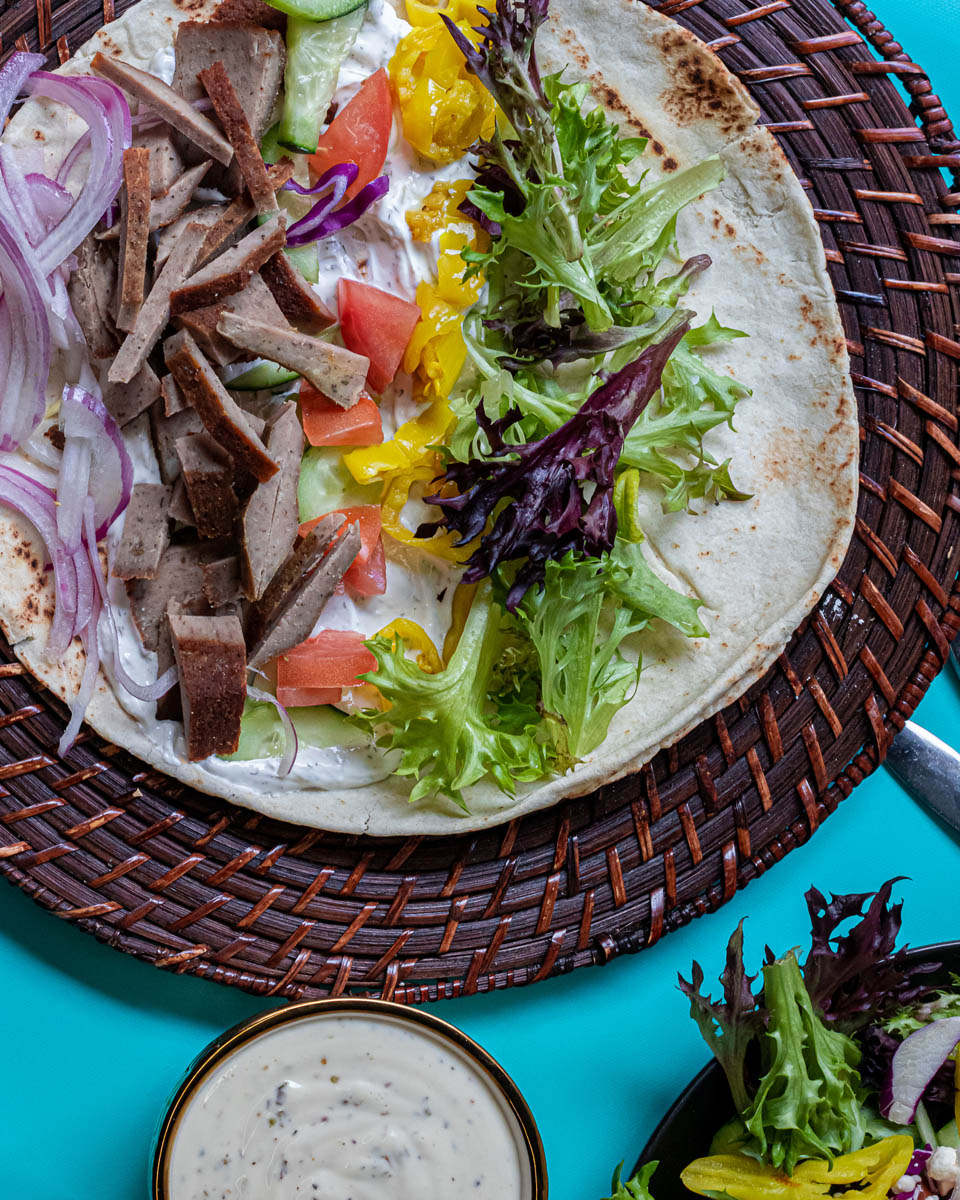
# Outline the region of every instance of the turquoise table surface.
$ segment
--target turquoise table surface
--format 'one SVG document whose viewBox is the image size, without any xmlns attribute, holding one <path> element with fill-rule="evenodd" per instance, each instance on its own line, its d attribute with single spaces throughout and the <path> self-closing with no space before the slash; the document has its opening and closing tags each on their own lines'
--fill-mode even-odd
<svg viewBox="0 0 960 1200">
<path fill-rule="evenodd" d="M 717 913 L 665 938 L 650 951 L 534 986 L 435 1005 L 432 1011 L 463 1028 L 500 1060 L 526 1094 L 539 1123 L 548 1157 L 552 1200 L 596 1200 L 606 1194 L 612 1168 L 622 1159 L 633 1160 L 666 1107 L 708 1056 L 675 983 L 696 957 L 715 980 L 729 930 L 745 915 L 749 962 L 758 963 L 766 942 L 781 951 L 807 939 L 803 893 L 812 882 L 822 890 L 866 891 L 895 875 L 909 875 L 897 890 L 905 900 L 904 937 L 914 944 L 960 937 L 960 841 L 913 804 L 882 770 L 855 791 L 812 839 Z M 262 1009 L 264 1002 L 206 981 L 164 973 L 109 949 L 0 882 L 0 1200 L 144 1200 L 149 1146 L 165 1098 L 192 1057 L 220 1031 Z M 960 84 L 956 75 L 960 6 L 941 0 L 884 0 L 871 6 L 927 71 L 955 121 L 960 122 Z M 960 745 L 960 684 L 949 671 L 939 677 L 919 710 L 919 721 Z"/>
</svg>

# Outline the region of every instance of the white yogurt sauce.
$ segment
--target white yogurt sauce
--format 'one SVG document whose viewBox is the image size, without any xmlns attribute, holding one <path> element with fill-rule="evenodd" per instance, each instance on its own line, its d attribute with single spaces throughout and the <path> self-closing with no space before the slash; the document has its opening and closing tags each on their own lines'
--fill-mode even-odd
<svg viewBox="0 0 960 1200">
<path fill-rule="evenodd" d="M 167 1172 L 168 1200 L 450 1200 L 473 1196 L 503 1200 L 532 1200 L 531 1172 L 519 1122 L 500 1092 L 464 1052 L 430 1031 L 389 1016 L 328 1016 L 307 1017 L 268 1031 L 239 1048 L 199 1086 L 177 1125 Z"/>
<path fill-rule="evenodd" d="M 420 204 L 437 181 L 464 177 L 470 172 L 465 160 L 438 168 L 420 158 L 404 140 L 399 118 L 396 114 L 385 169 L 391 180 L 390 190 L 366 215 L 341 234 L 318 243 L 320 274 L 315 290 L 335 311 L 337 280 L 342 277 L 358 279 L 413 300 L 418 281 L 436 279 L 436 248 L 413 241 L 404 215 Z M 439 650 L 450 624 L 452 595 L 460 573 L 447 561 L 408 549 L 386 536 L 387 592 L 378 597 L 333 596 L 312 633 L 325 629 L 351 630 L 369 636 L 401 615 L 420 624 Z M 301 744 L 292 772 L 281 778 L 278 758 L 235 761 L 211 758 L 195 765 L 200 771 L 243 787 L 269 786 L 273 790 L 357 788 L 390 776 L 396 759 L 371 745 L 322 749 Z M 388 64 L 400 39 L 412 28 L 389 4 L 373 0 L 354 47 L 341 68 L 335 99 L 342 109 L 369 75 Z M 135 700 L 117 682 L 108 653 L 103 655 L 103 668 L 122 707 L 139 723 L 164 760 L 172 765 L 187 758 L 181 723 L 156 720 L 155 703 Z M 110 580 L 110 595 L 116 619 L 120 659 L 127 672 L 142 683 L 157 678 L 156 655 L 143 649 L 121 582 Z M 135 482 L 159 482 L 159 474 L 145 417 L 123 430 L 133 463 Z M 401 374 L 381 403 L 385 440 L 422 408 L 412 400 L 410 380 Z M 150 62 L 150 72 L 170 82 L 175 64 L 173 46 L 158 49 Z M 115 550 L 122 533 L 122 517 L 108 533 L 108 545 Z"/>
</svg>

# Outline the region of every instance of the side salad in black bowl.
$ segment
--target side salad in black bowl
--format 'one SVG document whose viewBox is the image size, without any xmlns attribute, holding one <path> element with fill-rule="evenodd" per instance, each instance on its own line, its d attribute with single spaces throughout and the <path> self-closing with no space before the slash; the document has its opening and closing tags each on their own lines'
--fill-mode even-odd
<svg viewBox="0 0 960 1200">
<path fill-rule="evenodd" d="M 748 975 L 743 959 L 743 922 L 734 932 L 727 947 L 719 1000 L 709 995 L 699 963 L 679 985 L 715 1058 L 685 1089 L 649 1140 L 629 1181 L 615 1172 L 610 1200 L 653 1200 L 687 1200 L 693 1193 L 724 1200 L 888 1200 L 960 1200 L 960 942 L 897 950 L 902 905 L 891 903 L 892 879 L 877 892 L 826 897 L 814 888 L 805 895 L 812 923 L 811 945 L 778 957 L 768 948 L 759 974 Z"/>
</svg>

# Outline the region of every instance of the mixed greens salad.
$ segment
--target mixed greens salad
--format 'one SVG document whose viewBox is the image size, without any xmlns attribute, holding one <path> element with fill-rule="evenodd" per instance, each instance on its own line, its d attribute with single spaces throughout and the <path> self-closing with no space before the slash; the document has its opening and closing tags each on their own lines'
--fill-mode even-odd
<svg viewBox="0 0 960 1200">
<path fill-rule="evenodd" d="M 932 988 L 929 977 L 940 964 L 911 962 L 896 946 L 903 905 L 891 903 L 893 879 L 874 894 L 835 895 L 829 901 L 814 888 L 805 895 L 812 923 L 811 944 L 803 959 L 795 949 L 778 958 L 768 948 L 760 979 L 745 970 L 742 921 L 728 943 L 719 1001 L 704 991 L 704 971 L 695 961 L 689 981 L 680 978 L 680 988 L 690 1000 L 691 1014 L 726 1076 L 736 1115 L 715 1131 L 709 1155 L 691 1162 L 680 1177 L 690 1192 L 733 1200 L 767 1200 L 792 1194 L 804 1200 L 830 1196 L 907 1200 L 960 1196 L 960 977 L 953 976 L 950 988 Z M 611 1200 L 650 1200 L 650 1181 L 657 1164 L 649 1163 L 627 1183 L 616 1172 Z"/>
<path fill-rule="evenodd" d="M 460 572 L 451 628 L 441 650 L 408 619 L 366 642 L 375 660 L 358 678 L 376 689 L 377 706 L 350 712 L 350 721 L 372 732 L 382 750 L 398 752 L 395 773 L 413 778 L 411 801 L 441 793 L 465 808 L 464 789 L 488 776 L 508 795 L 521 783 L 567 770 L 604 741 L 613 715 L 633 696 L 642 664 L 636 635 L 658 618 L 690 637 L 707 637 L 698 599 L 667 587 L 644 558 L 637 500 L 641 477 L 658 485 L 667 510 L 685 510 L 695 500 L 741 499 L 726 461 L 716 461 L 704 445 L 705 434 L 731 418 L 747 389 L 709 366 L 708 347 L 745 335 L 683 307 L 684 295 L 711 259 L 678 256 L 675 218 L 687 203 L 720 184 L 725 170 L 717 157 L 653 183 L 641 160 L 647 139 L 627 136 L 589 97 L 588 84 L 539 73 L 534 44 L 548 0 L 500 0 L 494 11 L 460 0 L 442 6 L 407 0 L 411 32 L 401 40 L 390 63 L 392 93 L 408 143 L 425 162 L 448 164 L 474 154 L 469 176 L 439 184 L 406 219 L 415 239 L 438 244 L 437 279 L 422 280 L 415 293 L 420 316 L 403 356 L 424 409 L 389 441 L 344 452 L 350 504 L 379 500 L 383 532 L 403 545 L 454 562 Z M 279 144 L 304 150 L 328 139 L 317 122 L 319 84 L 293 91 L 290 80 L 362 33 L 356 10 L 316 26 L 298 6 L 288 29 L 288 109 L 275 135 Z M 302 520 L 321 510 L 304 503 L 318 471 L 329 470 L 329 461 L 309 452 L 301 481 Z M 426 503 L 435 515 L 412 528 L 408 513 Z M 352 22 L 344 38 L 337 22 Z"/>
</svg>

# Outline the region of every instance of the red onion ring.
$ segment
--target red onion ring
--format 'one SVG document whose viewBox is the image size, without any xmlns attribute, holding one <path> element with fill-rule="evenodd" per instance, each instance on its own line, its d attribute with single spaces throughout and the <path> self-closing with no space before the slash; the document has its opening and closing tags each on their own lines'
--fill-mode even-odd
<svg viewBox="0 0 960 1200">
<path fill-rule="evenodd" d="M 260 689 L 247 686 L 247 694 L 251 699 L 272 704 L 277 711 L 285 731 L 285 748 L 278 767 L 278 771 L 281 777 L 288 776 L 296 760 L 299 748 L 298 736 L 293 722 L 287 710 L 274 695 Z"/>
<path fill-rule="evenodd" d="M 81 386 L 65 387 L 61 407 L 61 427 L 67 441 L 61 461 L 59 498 L 63 507 L 64 501 L 63 488 L 72 482 L 64 464 L 71 440 L 83 439 L 89 442 L 92 454 L 89 478 L 89 493 L 93 499 L 97 539 L 102 538 L 115 519 L 128 505 L 133 485 L 133 467 L 119 429 L 100 398 Z"/>
<path fill-rule="evenodd" d="M 32 433 L 44 415 L 46 401 L 46 387 L 50 363 L 50 329 L 41 286 L 25 257 L 17 236 L 0 217 L 0 277 L 3 281 L 3 294 L 0 305 L 0 363 L 3 367 L 3 395 L 0 399 L 0 450 L 13 450 Z"/>
<path fill-rule="evenodd" d="M 25 81 L 32 72 L 42 69 L 45 65 L 44 55 L 16 50 L 9 58 L 0 70 L 0 130 L 4 127 L 12 106 L 23 89 Z"/>
</svg>

